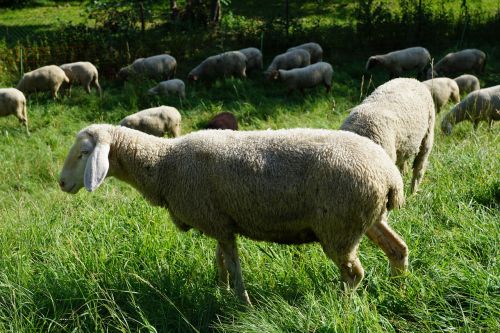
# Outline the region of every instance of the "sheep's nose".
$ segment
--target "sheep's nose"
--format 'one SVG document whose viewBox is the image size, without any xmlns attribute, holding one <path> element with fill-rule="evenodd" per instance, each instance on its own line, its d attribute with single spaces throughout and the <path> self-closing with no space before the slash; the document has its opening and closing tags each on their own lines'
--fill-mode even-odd
<svg viewBox="0 0 500 333">
<path fill-rule="evenodd" d="M 59 186 L 62 188 L 64 188 L 65 184 L 64 180 L 59 180 Z"/>
</svg>

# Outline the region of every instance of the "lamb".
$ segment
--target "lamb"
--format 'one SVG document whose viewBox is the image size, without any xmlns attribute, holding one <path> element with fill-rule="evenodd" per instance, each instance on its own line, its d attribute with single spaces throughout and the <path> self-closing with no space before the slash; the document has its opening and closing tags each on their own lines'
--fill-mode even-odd
<svg viewBox="0 0 500 333">
<path fill-rule="evenodd" d="M 162 137 L 167 132 L 174 137 L 177 137 L 181 135 L 181 116 L 179 112 L 176 108 L 162 105 L 158 107 L 146 109 L 133 114 L 126 117 L 120 121 L 119 125 L 141 131 L 155 136 Z"/>
<path fill-rule="evenodd" d="M 406 161 L 415 156 L 413 163 L 413 174 L 411 188 L 412 193 L 416 192 L 425 172 L 427 161 L 433 145 L 435 116 L 434 105 L 430 91 L 425 85 L 414 79 L 398 78 L 387 82 L 379 87 L 359 105 L 354 107 L 339 129 L 351 131 L 368 138 L 381 145 L 396 164 L 401 172 L 404 172 Z"/>
<path fill-rule="evenodd" d="M 173 79 L 171 80 L 163 81 L 154 87 L 148 90 L 148 94 L 153 95 L 159 94 L 167 96 L 170 94 L 175 94 L 182 99 L 186 97 L 185 92 L 185 85 L 183 81 L 179 79 Z"/>
<path fill-rule="evenodd" d="M 246 78 L 246 63 L 247 59 L 245 55 L 238 51 L 230 51 L 208 57 L 203 61 L 188 74 L 188 80 L 193 81 L 202 80 L 210 84 L 218 78 L 225 78 L 230 76 L 234 76 L 242 78 Z"/>
<path fill-rule="evenodd" d="M 439 113 L 442 107 L 451 99 L 455 103 L 460 102 L 460 90 L 457 84 L 454 80 L 447 78 L 436 78 L 421 82 L 429 88 L 432 95 L 436 110 L 437 113 Z"/>
<path fill-rule="evenodd" d="M 68 94 L 71 95 L 71 86 L 74 84 L 78 84 L 83 85 L 86 91 L 90 94 L 91 89 L 91 85 L 95 86 L 95 87 L 98 92 L 100 97 L 102 97 L 102 90 L 99 84 L 98 79 L 98 72 L 96 67 L 92 63 L 88 62 L 75 62 L 61 65 L 60 67 L 65 73 L 69 80 Z"/>
<path fill-rule="evenodd" d="M 442 76 L 449 77 L 453 74 L 458 74 L 469 73 L 473 71 L 477 73 L 483 73 L 486 63 L 486 55 L 483 51 L 476 49 L 466 49 L 457 52 L 448 54 L 433 66 L 435 67 L 429 69 L 427 73 L 427 78 Z"/>
<path fill-rule="evenodd" d="M 324 62 L 319 62 L 305 67 L 288 70 L 282 70 L 282 69 L 272 72 L 272 77 L 281 81 L 284 82 L 288 89 L 288 95 L 294 90 L 297 89 L 303 93 L 305 88 L 310 88 L 322 84 L 326 87 L 326 91 L 329 92 L 331 88 L 331 84 L 333 72 L 332 66 L 328 63 Z"/>
<path fill-rule="evenodd" d="M 230 112 L 221 112 L 214 117 L 209 121 L 207 125 L 204 126 L 204 129 L 221 129 L 238 130 L 238 123 L 236 117 Z"/>
<path fill-rule="evenodd" d="M 419 77 L 425 75 L 424 70 L 430 61 L 431 57 L 427 49 L 420 47 L 412 47 L 380 55 L 370 56 L 366 64 L 366 71 L 367 71 L 377 66 L 381 66 L 387 70 L 390 74 L 390 79 L 401 76 L 404 71 L 412 70 L 416 70 Z"/>
<path fill-rule="evenodd" d="M 482 89 L 472 92 L 458 104 L 453 107 L 448 114 L 446 114 L 441 123 L 441 129 L 446 134 L 451 134 L 452 129 L 455 124 L 465 120 L 473 122 L 474 129 L 477 129 L 478 125 L 481 120 L 487 121 L 490 129 L 491 129 L 494 121 L 500 121 L 500 85 Z"/>
<path fill-rule="evenodd" d="M 16 88 L 26 95 L 33 92 L 44 91 L 50 91 L 53 98 L 56 99 L 58 96 L 58 90 L 64 82 L 69 84 L 69 79 L 60 67 L 55 65 L 47 65 L 49 66 L 44 66 L 27 73 L 25 73 L 19 82 Z"/>
<path fill-rule="evenodd" d="M 275 56 L 273 60 L 267 69 L 265 73 L 271 80 L 273 77 L 272 73 L 280 69 L 288 70 L 289 69 L 298 68 L 307 66 L 311 64 L 311 59 L 310 55 L 306 50 L 300 49 L 296 49 L 289 52 L 283 53 Z"/>
<path fill-rule="evenodd" d="M 262 70 L 263 68 L 263 57 L 262 52 L 258 49 L 253 47 L 249 47 L 249 48 L 240 49 L 239 52 L 241 52 L 246 58 L 246 72 L 248 73 L 255 70 Z"/>
<path fill-rule="evenodd" d="M 175 58 L 166 54 L 161 54 L 145 58 L 136 59 L 132 64 L 120 69 L 117 75 L 119 79 L 125 80 L 135 76 L 135 77 L 140 76 L 155 80 L 159 80 L 172 79 L 176 73 L 177 63 Z"/>
<path fill-rule="evenodd" d="M 15 115 L 19 120 L 26 128 L 27 133 L 29 134 L 28 124 L 28 120 L 26 104 L 26 100 L 24 94 L 19 90 L 15 88 L 0 88 L 0 116 Z"/>
<path fill-rule="evenodd" d="M 311 42 L 303 44 L 293 47 L 290 48 L 286 51 L 289 52 L 298 49 L 303 49 L 307 51 L 310 55 L 310 60 L 311 64 L 314 63 L 322 61 L 323 54 L 323 50 L 321 46 L 317 43 Z"/>
<path fill-rule="evenodd" d="M 349 132 L 314 129 L 298 129 L 258 131 L 197 131 L 179 138 L 167 140 L 153 137 L 122 127 L 107 125 L 92 125 L 79 132 L 62 168 L 59 181 L 60 189 L 75 194 L 84 186 L 89 191 L 97 190 L 107 176 L 113 176 L 132 185 L 151 203 L 168 209 L 175 225 L 184 232 L 193 227 L 218 241 L 216 260 L 220 281 L 224 286 L 228 286 L 228 271 L 232 277 L 236 293 L 243 302 L 251 304 L 243 282 L 235 235 L 242 235 L 255 240 L 292 244 L 319 242 L 327 255 L 340 269 L 342 281 L 349 287 L 356 288 L 365 274 L 357 254 L 358 245 L 364 233 L 383 250 L 390 260 L 392 272 L 396 274 L 406 271 L 408 264 L 408 250 L 406 244 L 387 224 L 387 212 L 402 205 L 404 201 L 403 184 L 400 173 L 382 148 L 368 139 Z"/>
<path fill-rule="evenodd" d="M 468 74 L 464 74 L 460 76 L 459 76 L 454 79 L 458 86 L 461 94 L 467 94 L 473 91 L 479 90 L 480 88 L 480 84 L 479 80 L 476 76 Z"/>
</svg>

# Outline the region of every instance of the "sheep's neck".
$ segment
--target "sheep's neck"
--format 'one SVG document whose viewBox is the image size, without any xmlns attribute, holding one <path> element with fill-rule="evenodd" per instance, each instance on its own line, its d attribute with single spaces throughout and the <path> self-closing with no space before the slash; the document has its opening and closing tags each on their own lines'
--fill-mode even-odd
<svg viewBox="0 0 500 333">
<path fill-rule="evenodd" d="M 464 107 L 458 106 L 455 111 L 454 114 L 454 120 L 453 118 L 454 123 L 458 123 L 460 122 L 471 118 L 468 112 L 467 111 L 467 107 Z"/>
<path fill-rule="evenodd" d="M 110 152 L 110 175 L 128 183 L 134 187 L 151 201 L 154 199 L 147 196 L 151 189 L 157 187 L 157 170 L 160 164 L 165 158 L 170 146 L 168 139 L 163 139 L 140 133 L 135 133 L 131 136 L 130 133 L 118 133 Z"/>
</svg>

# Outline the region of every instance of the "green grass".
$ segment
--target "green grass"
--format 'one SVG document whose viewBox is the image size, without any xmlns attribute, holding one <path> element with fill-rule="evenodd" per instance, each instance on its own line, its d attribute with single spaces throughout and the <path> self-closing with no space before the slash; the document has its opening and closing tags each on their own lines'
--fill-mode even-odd
<svg viewBox="0 0 500 333">
<path fill-rule="evenodd" d="M 116 123 L 126 115 L 141 109 L 162 104 L 177 106 L 183 117 L 183 134 L 197 130 L 211 117 L 221 111 L 232 111 L 237 115 L 242 130 L 289 128 L 293 127 L 338 128 L 350 109 L 364 96 L 386 80 L 386 74 L 376 71 L 372 81 L 367 77 L 360 93 L 364 62 L 369 55 L 351 56 L 327 54 L 326 60 L 332 62 L 335 73 L 332 93 L 328 95 L 320 88 L 308 91 L 304 98 L 298 93 L 286 98 L 284 88 L 255 75 L 244 81 L 231 79 L 208 89 L 201 85 L 187 85 L 187 99 L 149 97 L 144 93 L 150 84 L 119 84 L 103 81 L 104 96 L 88 95 L 80 88 L 74 88 L 72 97 L 54 101 L 42 94 L 31 96 L 28 105 L 31 135 L 27 136 L 14 117 L 0 117 L 0 332 L 303 332 L 500 332 L 500 224 L 500 126 L 497 122 L 490 132 L 483 122 L 475 132 L 469 122 L 458 124 L 449 137 L 439 131 L 439 121 L 452 105 L 447 106 L 438 116 L 435 143 L 420 192 L 408 196 L 406 206 L 390 214 L 389 222 L 406 242 L 410 250 L 410 270 L 405 277 L 389 278 L 389 263 L 383 253 L 366 238 L 361 243 L 360 256 L 366 275 L 358 290 L 349 296 L 341 293 L 338 268 L 325 256 L 319 245 L 288 246 L 238 239 L 243 273 L 254 308 L 242 308 L 233 293 L 217 288 L 214 263 L 215 241 L 195 230 L 185 233 L 176 230 L 167 211 L 150 205 L 130 186 L 110 177 L 94 194 L 83 191 L 73 196 L 58 190 L 57 179 L 65 157 L 78 130 L 92 123 Z M 483 87 L 500 83 L 499 48 L 485 48 L 488 55 L 487 71 L 480 79 Z M 12 11 L 10 24 L 0 12 L 1 24 L 23 26 L 21 11 Z M 179 74 L 183 79 L 193 59 L 183 59 Z M 15 85 L 11 78 L 0 77 L 3 86 Z M 443 55 L 449 50 L 435 49 L 432 54 Z M 315 5 L 309 4 L 307 9 L 313 16 Z M 407 188 L 411 179 L 408 174 L 404 179 Z"/>
</svg>

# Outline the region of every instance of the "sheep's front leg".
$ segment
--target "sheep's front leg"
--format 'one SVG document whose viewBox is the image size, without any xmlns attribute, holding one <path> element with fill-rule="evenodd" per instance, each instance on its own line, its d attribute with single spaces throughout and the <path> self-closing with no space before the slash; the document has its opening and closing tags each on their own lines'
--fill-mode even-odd
<svg viewBox="0 0 500 333">
<path fill-rule="evenodd" d="M 391 264 L 391 275 L 398 275 L 407 270 L 408 264 L 408 249 L 405 243 L 396 232 L 391 229 L 385 221 L 381 220 L 381 221 L 373 225 L 367 232 L 368 237 L 376 244 L 379 246 L 389 259 Z"/>
<path fill-rule="evenodd" d="M 219 284 L 220 284 L 222 288 L 229 289 L 229 280 L 228 271 L 225 265 L 224 260 L 223 252 L 220 243 L 218 243 L 216 251 L 216 262 L 218 273 Z"/>
<path fill-rule="evenodd" d="M 233 237 L 233 239 L 226 241 L 219 241 L 219 245 L 222 251 L 223 257 L 223 261 L 229 273 L 234 284 L 235 291 L 240 300 L 246 304 L 251 305 L 249 297 L 245 288 L 240 265 L 239 257 L 236 245 L 236 241 Z"/>
</svg>

